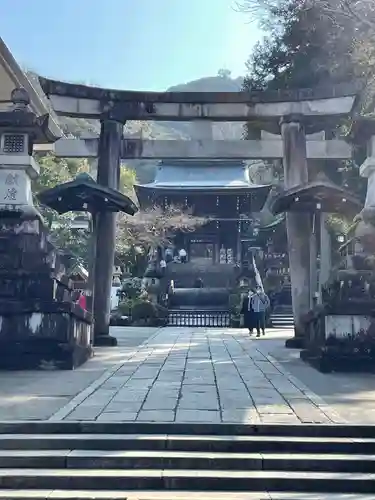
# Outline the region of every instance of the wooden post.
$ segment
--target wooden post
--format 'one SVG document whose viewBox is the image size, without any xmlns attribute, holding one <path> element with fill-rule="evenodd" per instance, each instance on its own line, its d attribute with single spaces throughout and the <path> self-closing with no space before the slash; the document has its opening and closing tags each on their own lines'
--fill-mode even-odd
<svg viewBox="0 0 375 500">
<path fill-rule="evenodd" d="M 310 245 L 311 223 L 310 214 L 306 213 L 288 212 L 286 216 L 292 295 L 292 301 L 295 326 L 295 336 L 286 341 L 286 347 L 297 348 L 303 347 L 304 332 L 301 320 L 302 315 L 309 311 L 310 303 Z M 281 122 L 281 132 L 283 143 L 283 159 L 285 188 L 288 189 L 308 182 L 308 172 L 306 154 L 306 138 L 302 115 L 290 115 L 283 118 Z"/>
<path fill-rule="evenodd" d="M 316 212 L 311 214 L 312 222 L 311 226 L 310 241 L 310 304 L 310 309 L 312 309 L 314 305 L 315 301 L 315 295 L 318 289 L 317 270 L 317 259 L 318 255 L 317 248 L 317 240 L 318 224 L 320 224 L 320 214 Z"/>
<path fill-rule="evenodd" d="M 95 272 L 95 265 L 96 227 L 96 212 L 92 210 L 90 220 L 90 232 L 88 244 L 88 273 L 89 271 L 87 286 L 87 308 L 90 313 L 93 314 L 93 306 L 94 294 L 95 280 L 94 276 Z M 92 334 L 91 343 L 93 343 L 93 332 Z"/>
<path fill-rule="evenodd" d="M 332 263 L 331 236 L 326 226 L 327 218 L 327 214 L 321 212 L 320 221 L 320 262 L 319 285 L 319 299 L 321 303 L 321 298 L 322 288 L 324 284 L 328 281 L 331 269 Z"/>
<path fill-rule="evenodd" d="M 98 212 L 96 219 L 96 244 L 94 277 L 95 281 L 94 290 L 94 345 L 104 345 L 113 346 L 117 345 L 117 339 L 109 335 L 110 307 L 112 280 L 115 250 L 116 220 L 118 214 L 110 212 Z M 97 183 L 118 190 L 121 149 L 121 142 L 123 134 L 123 124 L 109 119 L 104 119 L 101 123 L 101 130 L 99 146 Z"/>
</svg>

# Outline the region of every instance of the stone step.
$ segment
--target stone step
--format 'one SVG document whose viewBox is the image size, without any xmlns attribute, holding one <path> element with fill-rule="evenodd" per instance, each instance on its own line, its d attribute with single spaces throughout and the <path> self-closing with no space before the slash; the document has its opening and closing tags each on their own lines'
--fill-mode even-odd
<svg viewBox="0 0 375 500">
<path fill-rule="evenodd" d="M 292 314 L 286 313 L 274 313 L 270 315 L 270 322 L 273 327 L 293 327 L 294 325 L 294 317 Z"/>
<path fill-rule="evenodd" d="M 271 322 L 272 326 L 277 327 L 279 326 L 290 327 L 294 326 L 294 321 L 292 320 L 282 320 L 274 321 L 276 320 L 271 320 Z"/>
<path fill-rule="evenodd" d="M 301 498 L 334 500 L 334 493 L 346 494 L 339 499 L 361 499 L 361 494 L 375 492 L 375 426 L 349 425 L 278 425 L 140 424 L 65 422 L 26 422 L 21 424 L 0 422 L 0 498 L 19 498 L 102 499 L 121 498 L 144 500 L 191 500 L 220 498 L 227 500 Z"/>
<path fill-rule="evenodd" d="M 247 492 L 230 491 L 222 492 L 192 491 L 139 491 L 89 490 L 41 490 L 37 489 L 29 490 L 8 490 L 0 490 L 0 499 L 9 500 L 13 499 L 22 500 L 46 500 L 50 499 L 63 500 L 176 500 L 375 500 L 375 494 L 361 494 L 355 493 L 351 494 L 319 493 L 271 492 L 263 492 L 259 491 Z"/>
<path fill-rule="evenodd" d="M 0 450 L 122 450 L 179 451 L 247 453 L 275 453 L 279 452 L 298 453 L 325 453 L 375 455 L 375 438 L 327 437 L 267 435 L 216 436 L 200 435 L 173 435 L 89 434 L 28 434 L 1 434 L 0 439 Z"/>
<path fill-rule="evenodd" d="M 233 438 L 245 436 L 268 436 L 323 437 L 364 438 L 375 438 L 375 425 L 359 424 L 281 424 L 232 424 L 196 423 L 116 422 L 63 421 L 54 421 L 0 421 L 0 435 L 14 436 L 21 439 L 28 436 L 43 435 L 53 436 L 68 435 L 81 435 L 86 436 L 90 434 L 95 435 L 115 436 L 119 434 L 125 435 L 140 435 L 144 437 L 158 435 L 170 435 L 219 436 L 229 436 Z"/>
<path fill-rule="evenodd" d="M 271 316 L 270 318 L 272 322 L 279 322 L 279 323 L 283 322 L 294 323 L 294 317 L 277 317 Z"/>
<path fill-rule="evenodd" d="M 172 470 L 110 469 L 0 469 L 0 488 L 18 489 L 28 489 L 41 488 L 48 489 L 133 490 L 144 489 L 161 490 L 240 491 L 278 491 L 340 493 L 370 493 L 375 491 L 375 475 L 358 473 L 317 472 L 307 473 L 303 472 L 265 471 Z"/>
<path fill-rule="evenodd" d="M 30 439 L 34 442 L 44 437 L 59 440 L 62 435 L 87 440 L 99 435 L 101 440 L 106 437 L 118 439 L 119 435 L 126 437 L 133 436 L 144 439 L 157 437 L 158 440 L 181 435 L 185 438 L 193 436 L 197 438 L 201 436 L 206 440 L 217 437 L 222 437 L 237 440 L 248 437 L 274 436 L 278 438 L 287 437 L 346 438 L 375 438 L 375 425 L 355 424 L 272 424 L 231 424 L 187 423 L 105 422 L 70 421 L 2 421 L 0 425 L 0 438 L 14 438 L 18 440 Z"/>
<path fill-rule="evenodd" d="M 273 324 L 277 324 L 292 325 L 294 324 L 294 320 L 292 319 L 282 319 L 276 320 L 271 318 L 272 325 Z"/>
<path fill-rule="evenodd" d="M 294 316 L 290 314 L 271 314 L 270 317 L 276 319 L 289 319 L 293 320 L 294 318 Z"/>
<path fill-rule="evenodd" d="M 89 490 L 34 490 L 0 490 L 0 499 L 9 500 L 13 499 L 22 500 L 46 500 L 50 499 L 63 500 L 168 500 L 265 500 L 280 499 L 284 497 L 275 496 L 271 497 L 269 493 L 263 492 L 215 492 L 211 493 L 206 491 L 187 492 L 177 491 L 139 491 Z M 375 496 L 370 496 L 364 495 L 351 496 L 345 497 L 345 500 L 374 500 Z M 318 497 L 314 497 L 308 496 L 299 497 L 303 500 L 318 500 Z M 329 499 L 334 500 L 342 500 L 342 495 L 340 499 L 334 495 Z M 319 497 L 319 500 L 325 500 L 325 497 Z"/>
<path fill-rule="evenodd" d="M 197 452 L 149 451 L 120 450 L 116 451 L 94 450 L 9 450 L 0 452 L 0 469 L 4 468 L 67 469 L 161 469 L 192 470 L 196 469 L 209 470 L 255 470 L 315 472 L 338 472 L 375 473 L 375 455 L 359 455 L 284 453 L 231 453 Z"/>
</svg>

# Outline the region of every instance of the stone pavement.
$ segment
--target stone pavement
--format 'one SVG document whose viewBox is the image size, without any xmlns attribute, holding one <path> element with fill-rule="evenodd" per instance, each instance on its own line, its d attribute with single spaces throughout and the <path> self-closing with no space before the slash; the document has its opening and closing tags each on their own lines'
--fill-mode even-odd
<svg viewBox="0 0 375 500">
<path fill-rule="evenodd" d="M 284 345 L 286 336 L 281 333 L 270 333 L 270 340 L 259 342 L 259 348 L 278 361 L 284 370 L 287 371 L 300 381 L 308 386 L 310 390 L 318 394 L 335 411 L 341 415 L 350 423 L 375 424 L 375 374 L 369 373 L 334 373 L 324 374 L 315 370 L 305 363 L 300 360 L 298 350 L 285 349 Z"/>
<path fill-rule="evenodd" d="M 119 348 L 104 348 L 96 349 L 94 358 L 74 371 L 16 371 L 12 372 L 0 371 L 0 421 L 11 420 L 39 420 L 47 419 L 68 403 L 73 398 L 109 370 L 122 365 L 134 349 L 156 332 L 158 328 L 133 328 L 113 328 L 112 333 L 118 338 Z"/>
<path fill-rule="evenodd" d="M 172 328 L 161 328 L 146 342 L 120 362 L 115 363 L 94 382 L 83 390 L 66 405 L 51 416 L 51 420 L 126 421 L 241 423 L 319 423 L 342 422 L 341 418 L 320 399 L 288 372 L 273 358 L 269 356 L 265 347 L 268 341 L 250 338 L 244 330 L 226 329 Z"/>
</svg>

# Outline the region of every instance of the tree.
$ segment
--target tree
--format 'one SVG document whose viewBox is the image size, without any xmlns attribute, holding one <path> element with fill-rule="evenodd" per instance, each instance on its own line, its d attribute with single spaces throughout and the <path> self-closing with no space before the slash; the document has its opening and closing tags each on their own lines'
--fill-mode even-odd
<svg viewBox="0 0 375 500">
<path fill-rule="evenodd" d="M 132 169 L 126 166 L 127 165 L 122 165 L 120 173 L 119 187 L 119 191 L 133 199 L 135 198 L 134 186 L 137 179 L 136 172 Z"/>
<path fill-rule="evenodd" d="M 227 69 L 221 68 L 218 72 L 218 76 L 222 78 L 230 78 L 231 76 L 231 71 Z"/>
<path fill-rule="evenodd" d="M 248 62 L 249 74 L 245 83 L 246 88 L 267 88 L 271 89 L 309 87 L 325 84 L 350 81 L 362 71 L 354 63 L 355 44 L 358 36 L 356 24 L 349 19 L 342 20 L 340 24 L 333 18 L 324 14 L 324 10 L 320 4 L 311 0 L 246 0 L 241 3 L 241 8 L 259 22 L 266 34 L 262 42 L 258 43 Z"/>
<path fill-rule="evenodd" d="M 357 28 L 363 35 L 367 35 L 371 37 L 375 36 L 375 6 L 373 0 L 308 0 L 306 8 L 316 7 L 317 6 L 328 16 L 333 18 L 336 22 L 341 24 L 346 19 L 348 19 L 356 24 Z"/>
<path fill-rule="evenodd" d="M 255 48 L 247 63 L 248 73 L 243 86 L 244 90 L 262 89 L 267 90 L 303 88 L 347 82 L 369 75 L 375 66 L 363 51 L 367 41 L 363 36 L 363 30 L 359 31 L 359 22 L 354 15 L 343 15 L 341 10 L 334 12 L 334 7 L 341 9 L 341 0 L 243 0 L 238 8 L 247 13 L 252 21 L 258 21 L 265 32 L 265 37 Z M 344 187 L 363 199 L 366 191 L 366 182 L 358 175 L 358 165 L 362 160 L 360 151 L 353 161 L 332 160 L 319 163 L 319 167 L 330 180 Z M 335 136 L 345 136 L 350 128 L 350 119 L 345 125 L 326 132 Z M 274 171 L 274 178 L 280 171 L 278 162 L 267 166 Z M 247 131 L 250 138 L 252 130 L 249 126 Z M 363 6 L 367 0 L 362 0 Z M 337 220 L 334 226 L 338 227 Z"/>
<path fill-rule="evenodd" d="M 375 3 L 371 0 L 306 0 L 306 10 L 314 8 L 319 8 L 323 16 L 329 19 L 343 30 L 349 24 L 354 27 L 353 47 L 352 56 L 354 64 L 358 67 L 357 76 L 361 77 L 365 87 L 362 97 L 362 112 L 373 112 L 374 99 L 375 93 Z"/>
<path fill-rule="evenodd" d="M 40 205 L 36 196 L 34 202 L 42 216 L 49 232 L 52 241 L 56 248 L 71 256 L 73 262 L 79 262 L 87 265 L 88 243 L 88 232 L 83 230 L 72 230 L 71 225 L 72 220 L 77 216 L 77 213 L 69 213 L 60 215 L 47 207 Z M 36 194 L 41 191 L 72 180 L 79 172 L 86 172 L 90 170 L 90 166 L 88 161 L 84 159 L 80 160 L 56 158 L 53 154 L 40 154 L 36 153 L 35 157 L 40 167 L 40 174 L 38 178 L 33 181 L 33 192 Z"/>
<path fill-rule="evenodd" d="M 151 249 L 166 245 L 170 243 L 174 235 L 178 232 L 188 232 L 192 231 L 208 222 L 207 218 L 195 216 L 179 207 L 175 206 L 169 206 L 164 210 L 157 206 L 147 209 L 141 210 L 132 217 L 128 217 L 122 214 L 119 214 L 117 235 L 116 240 L 116 249 L 119 255 L 123 255 L 123 260 L 134 269 L 138 267 L 137 275 L 144 270 Z"/>
</svg>

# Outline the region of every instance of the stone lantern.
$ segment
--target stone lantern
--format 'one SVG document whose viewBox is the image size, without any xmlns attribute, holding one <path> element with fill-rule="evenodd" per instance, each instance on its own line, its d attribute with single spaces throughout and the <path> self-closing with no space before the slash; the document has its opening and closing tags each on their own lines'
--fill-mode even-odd
<svg viewBox="0 0 375 500">
<path fill-rule="evenodd" d="M 154 303 L 158 303 L 158 299 L 161 291 L 161 273 L 157 267 L 156 263 L 150 263 L 148 267 L 145 272 L 144 276 L 142 280 L 142 284 L 144 288 L 147 292 L 150 298 L 150 301 Z"/>
<path fill-rule="evenodd" d="M 121 285 L 121 277 L 122 273 L 121 268 L 120 266 L 114 266 L 113 277 L 112 282 L 112 286 L 115 287 L 120 287 Z"/>
<path fill-rule="evenodd" d="M 48 117 L 37 117 L 28 109 L 29 99 L 27 93 L 22 89 L 15 89 L 11 96 L 12 104 L 9 111 L 0 112 L 0 209 L 3 215 L 6 213 L 10 216 L 18 217 L 23 220 L 36 220 L 40 217 L 33 203 L 31 187 L 31 181 L 39 176 L 39 166 L 32 156 L 34 141 L 41 142 L 48 142 L 57 138 L 48 137 L 47 127 Z"/>
<path fill-rule="evenodd" d="M 62 214 L 69 212 L 89 212 L 97 230 L 98 216 L 102 213 L 110 213 L 123 212 L 130 215 L 135 215 L 137 207 L 131 199 L 116 190 L 100 185 L 88 173 L 81 173 L 74 180 L 59 185 L 44 191 L 38 194 L 39 201 L 43 204 Z M 113 278 L 113 262 L 109 273 L 102 273 L 101 264 L 102 257 L 108 249 L 107 241 L 103 239 L 94 246 L 93 240 L 91 246 L 91 258 L 92 262 L 89 279 L 90 283 L 89 288 L 93 296 L 94 333 L 93 338 L 94 345 L 106 345 L 113 346 L 117 345 L 117 339 L 109 335 L 109 331 L 101 327 L 109 322 L 109 318 L 111 307 L 111 302 Z M 95 230 L 92 235 L 96 237 Z"/>
<path fill-rule="evenodd" d="M 49 115 L 38 117 L 29 109 L 29 97 L 24 89 L 15 89 L 11 95 L 11 106 L 9 110 L 0 112 L 0 368 L 17 369 L 50 369 L 54 368 L 71 369 L 85 361 L 91 355 L 90 334 L 91 324 L 89 316 L 72 301 L 72 284 L 64 275 L 64 268 L 59 262 L 57 253 L 50 242 L 40 214 L 33 204 L 31 182 L 38 176 L 39 166 L 32 156 L 34 144 L 54 142 L 57 138 L 50 133 L 48 123 Z"/>
</svg>

